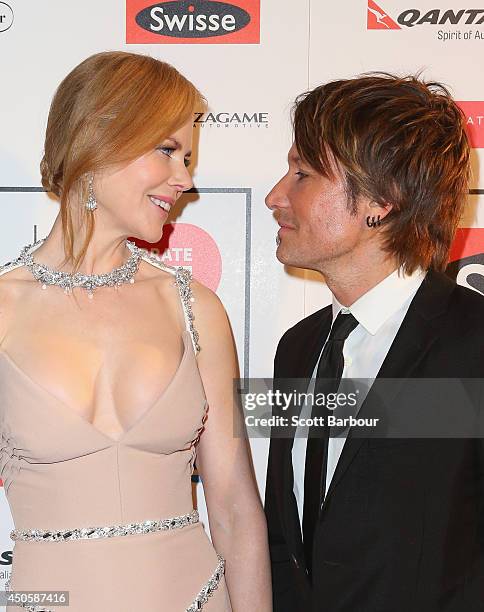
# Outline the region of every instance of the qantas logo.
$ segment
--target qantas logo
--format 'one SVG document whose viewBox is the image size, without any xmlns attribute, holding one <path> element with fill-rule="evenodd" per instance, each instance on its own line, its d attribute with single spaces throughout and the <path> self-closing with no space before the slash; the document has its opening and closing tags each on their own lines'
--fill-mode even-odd
<svg viewBox="0 0 484 612">
<path fill-rule="evenodd" d="M 234 38 L 233 42 L 241 43 L 248 42 L 259 42 L 259 7 L 260 0 L 240 0 L 235 4 L 210 0 L 174 1 L 164 1 L 153 4 L 142 0 L 127 0 L 127 42 L 137 43 L 142 42 L 187 42 L 191 43 L 204 42 L 220 42 L 209 39 L 221 38 L 228 43 L 228 38 Z"/>
<path fill-rule="evenodd" d="M 484 24 L 484 9 L 465 8 L 454 10 L 432 9 L 426 12 L 423 12 L 416 8 L 407 9 L 401 12 L 394 21 L 386 11 L 379 6 L 372 0 L 368 0 L 367 29 L 401 29 L 401 26 L 410 27 L 427 24 L 432 25 L 455 25 L 459 24 L 472 25 L 480 25 Z"/>
<path fill-rule="evenodd" d="M 401 29 L 399 25 L 398 25 L 372 0 L 368 0 L 368 5 L 367 28 L 370 29 Z"/>
</svg>

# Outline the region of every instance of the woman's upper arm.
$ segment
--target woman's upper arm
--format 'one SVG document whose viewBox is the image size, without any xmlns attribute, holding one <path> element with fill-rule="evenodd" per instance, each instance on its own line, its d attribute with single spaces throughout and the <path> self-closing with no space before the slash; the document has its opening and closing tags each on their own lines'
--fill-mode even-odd
<svg viewBox="0 0 484 612">
<path fill-rule="evenodd" d="M 198 356 L 198 364 L 208 403 L 207 419 L 198 445 L 196 464 L 202 479 L 210 520 L 228 519 L 228 512 L 243 512 L 260 502 L 250 455 L 250 448 L 245 433 L 242 414 L 234 392 L 234 381 L 239 375 L 235 348 L 230 326 L 225 310 L 218 297 L 208 289 L 194 282 L 193 293 L 195 300 L 193 306 L 194 322 L 199 335 L 200 352 Z M 233 435 L 237 432 L 243 431 L 243 435 Z"/>
</svg>

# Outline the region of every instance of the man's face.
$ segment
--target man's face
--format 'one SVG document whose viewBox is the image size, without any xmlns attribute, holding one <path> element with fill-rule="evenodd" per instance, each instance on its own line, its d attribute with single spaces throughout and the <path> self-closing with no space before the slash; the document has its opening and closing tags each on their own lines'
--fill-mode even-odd
<svg viewBox="0 0 484 612">
<path fill-rule="evenodd" d="M 277 258 L 283 263 L 291 266 L 322 271 L 331 263 L 348 257 L 368 238 L 369 230 L 366 224 L 367 203 L 359 202 L 357 212 L 352 212 L 346 191 L 344 181 L 336 170 L 335 178 L 327 178 L 318 173 L 300 159 L 294 143 L 288 154 L 288 171 L 272 189 L 266 198 L 266 205 L 274 212 L 274 216 L 280 227 L 278 234 L 280 242 L 276 252 Z"/>
</svg>

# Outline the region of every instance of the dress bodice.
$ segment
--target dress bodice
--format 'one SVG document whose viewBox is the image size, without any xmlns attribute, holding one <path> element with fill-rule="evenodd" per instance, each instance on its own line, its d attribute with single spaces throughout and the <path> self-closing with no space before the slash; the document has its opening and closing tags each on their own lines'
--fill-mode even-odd
<svg viewBox="0 0 484 612">
<path fill-rule="evenodd" d="M 16 362 L 0 346 L 0 472 L 16 529 L 42 528 L 49 529 L 67 529 L 74 526 L 114 524 L 189 513 L 193 507 L 191 481 L 198 442 L 206 416 L 207 403 L 196 360 L 199 347 L 191 309 L 190 271 L 166 266 L 159 257 L 145 251 L 143 259 L 173 275 L 178 288 L 186 324 L 183 334 L 184 351 L 176 372 L 165 390 L 117 440 L 104 433 L 28 376 Z M 0 274 L 14 268 L 18 262 L 14 261 L 0 267 Z"/>
</svg>

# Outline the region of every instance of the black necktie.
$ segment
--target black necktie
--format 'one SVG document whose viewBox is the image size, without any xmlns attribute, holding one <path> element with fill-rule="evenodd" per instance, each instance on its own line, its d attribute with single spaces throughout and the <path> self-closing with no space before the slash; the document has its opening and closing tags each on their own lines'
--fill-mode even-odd
<svg viewBox="0 0 484 612">
<path fill-rule="evenodd" d="M 314 533 L 319 514 L 320 503 L 323 498 L 326 485 L 327 454 L 329 437 L 329 428 L 315 425 L 309 428 L 306 454 L 304 486 L 303 538 L 306 560 L 309 576 L 312 572 L 312 554 Z M 359 323 L 353 315 L 340 312 L 336 317 L 325 345 L 318 365 L 314 393 L 314 397 L 320 397 L 324 394 L 337 392 L 344 368 L 343 346 L 346 339 Z M 321 405 L 314 404 L 312 410 L 311 417 L 320 416 L 326 416 L 331 413 Z"/>
</svg>

